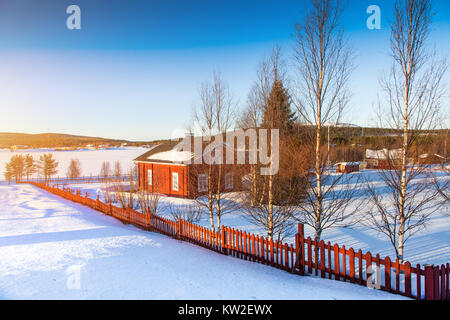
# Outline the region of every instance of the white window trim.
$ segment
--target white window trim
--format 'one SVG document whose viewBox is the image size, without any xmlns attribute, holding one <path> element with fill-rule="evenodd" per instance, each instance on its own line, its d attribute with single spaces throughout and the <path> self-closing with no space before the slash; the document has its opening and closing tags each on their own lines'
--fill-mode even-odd
<svg viewBox="0 0 450 320">
<path fill-rule="evenodd" d="M 173 172 L 172 175 L 172 190 L 175 191 L 179 191 L 179 176 L 177 172 Z M 175 178 L 176 176 L 176 180 L 175 182 Z"/>
<path fill-rule="evenodd" d="M 199 174 L 198 177 L 198 192 L 204 192 L 208 190 L 208 176 L 205 174 Z M 205 183 L 201 183 L 201 181 L 204 179 L 206 181 Z M 203 188 L 201 187 L 204 186 Z"/>
<path fill-rule="evenodd" d="M 149 168 L 147 176 L 148 180 L 148 185 L 152 186 L 153 184 L 153 178 L 152 180 L 153 176 L 151 168 L 150 170 Z"/>
<path fill-rule="evenodd" d="M 234 187 L 233 174 L 232 172 L 229 172 L 225 174 L 225 189 L 231 190 Z"/>
</svg>

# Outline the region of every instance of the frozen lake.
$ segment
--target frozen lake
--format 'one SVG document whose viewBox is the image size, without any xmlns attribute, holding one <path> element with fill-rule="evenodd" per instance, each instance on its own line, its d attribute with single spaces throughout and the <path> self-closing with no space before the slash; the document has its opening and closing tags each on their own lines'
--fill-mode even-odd
<svg viewBox="0 0 450 320">
<path fill-rule="evenodd" d="M 98 175 L 103 161 L 110 161 L 112 170 L 115 161 L 120 161 L 123 172 L 127 171 L 132 162 L 132 160 L 149 150 L 148 148 L 132 147 L 122 147 L 117 148 L 94 150 L 58 151 L 42 149 L 19 150 L 12 152 L 8 149 L 0 149 L 0 180 L 4 180 L 5 165 L 13 155 L 18 154 L 24 155 L 31 154 L 37 162 L 42 154 L 48 153 L 52 153 L 54 158 L 59 162 L 58 173 L 56 176 L 62 177 L 66 177 L 66 171 L 72 159 L 80 159 L 82 170 L 82 176 Z"/>
</svg>

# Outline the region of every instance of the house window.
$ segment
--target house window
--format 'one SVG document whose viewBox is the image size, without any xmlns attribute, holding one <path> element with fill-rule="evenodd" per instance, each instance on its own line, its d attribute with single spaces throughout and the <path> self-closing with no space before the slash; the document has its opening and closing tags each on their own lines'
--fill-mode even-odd
<svg viewBox="0 0 450 320">
<path fill-rule="evenodd" d="M 173 191 L 178 191 L 179 189 L 179 178 L 178 173 L 174 173 L 176 172 L 172 173 L 172 187 Z"/>
<path fill-rule="evenodd" d="M 198 192 L 204 192 L 208 190 L 208 176 L 205 174 L 199 174 L 198 177 Z"/>
<path fill-rule="evenodd" d="M 233 189 L 233 173 L 231 172 L 225 174 L 225 189 Z"/>
<path fill-rule="evenodd" d="M 152 180 L 153 182 L 152 177 L 152 170 L 148 170 L 148 185 L 152 186 L 153 185 Z"/>
</svg>

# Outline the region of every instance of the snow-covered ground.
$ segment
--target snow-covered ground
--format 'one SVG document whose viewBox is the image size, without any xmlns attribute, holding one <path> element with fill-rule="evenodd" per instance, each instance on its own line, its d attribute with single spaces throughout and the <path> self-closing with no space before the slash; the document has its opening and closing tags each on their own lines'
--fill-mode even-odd
<svg viewBox="0 0 450 320">
<path fill-rule="evenodd" d="M 65 200 L 29 185 L 0 186 L 0 299 L 371 299 L 404 299 L 396 295 L 347 283 L 313 277 L 302 277 L 269 267 L 221 255 L 194 245 L 172 239 L 158 234 L 147 232 L 125 225 L 110 217 L 105 216 L 89 208 Z"/>
<path fill-rule="evenodd" d="M 405 250 L 405 258 L 414 265 L 418 263 L 423 264 L 444 264 L 450 262 L 450 208 L 448 203 L 440 206 L 438 210 L 431 218 L 425 229 L 420 231 L 407 240 Z M 344 245 L 348 248 L 352 247 L 356 250 L 360 249 L 364 252 L 370 251 L 373 255 L 379 253 L 381 257 L 388 256 L 395 261 L 395 252 L 388 238 L 374 230 L 357 223 L 352 227 L 328 229 L 323 232 L 322 237 L 323 241 Z M 369 181 L 383 192 L 384 183 L 376 170 L 368 170 L 350 175 L 346 183 L 354 184 L 354 188 L 361 188 L 360 197 L 364 197 L 363 181 Z M 246 219 L 240 211 L 223 216 L 222 223 L 227 226 L 266 236 L 265 232 Z M 99 184 L 75 184 L 70 186 L 88 193 L 90 197 L 95 198 L 98 194 L 102 200 L 101 190 L 105 185 Z M 161 215 L 167 215 L 167 205 L 183 205 L 193 200 L 164 197 L 160 201 Z M 206 227 L 210 226 L 209 217 L 205 215 L 198 224 Z M 305 226 L 305 235 L 313 237 L 314 233 L 312 228 Z M 286 243 L 294 243 L 294 236 L 285 238 Z M 441 179 L 450 179 L 447 175 L 440 174 Z M 359 210 L 363 213 L 366 208 L 363 207 Z M 422 181 L 420 179 L 416 179 L 418 184 Z"/>
<path fill-rule="evenodd" d="M 120 161 L 123 171 L 126 172 L 132 163 L 132 160 L 149 150 L 149 149 L 137 147 L 122 147 L 118 148 L 91 150 L 61 151 L 35 149 L 23 150 L 19 150 L 12 152 L 8 149 L 0 149 L 0 180 L 4 179 L 5 166 L 12 156 L 16 154 L 31 154 L 37 162 L 42 154 L 48 153 L 52 153 L 54 158 L 59 162 L 58 172 L 56 176 L 65 177 L 67 169 L 72 159 L 79 159 L 81 163 L 82 175 L 87 176 L 91 175 L 95 176 L 100 173 L 101 165 L 103 161 L 110 161 L 111 165 L 111 169 L 113 169 L 115 161 Z"/>
</svg>

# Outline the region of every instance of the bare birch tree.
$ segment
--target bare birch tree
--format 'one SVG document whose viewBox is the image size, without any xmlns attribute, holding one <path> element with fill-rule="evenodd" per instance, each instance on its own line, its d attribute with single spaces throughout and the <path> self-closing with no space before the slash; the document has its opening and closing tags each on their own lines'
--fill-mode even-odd
<svg viewBox="0 0 450 320">
<path fill-rule="evenodd" d="M 304 20 L 295 27 L 296 36 L 295 57 L 299 78 L 298 79 L 296 105 L 300 119 L 305 125 L 303 135 L 310 141 L 306 141 L 311 147 L 310 151 L 314 156 L 311 171 L 306 173 L 308 182 L 307 195 L 299 207 L 300 213 L 297 217 L 298 221 L 310 226 L 315 230 L 315 238 L 320 241 L 323 230 L 330 228 L 349 224 L 349 219 L 356 211 L 355 206 L 349 206 L 356 192 L 354 188 L 343 182 L 344 179 L 351 179 L 343 174 L 339 176 L 329 174 L 327 164 L 328 153 L 323 141 L 324 131 L 324 126 L 338 123 L 349 101 L 348 81 L 353 67 L 351 61 L 351 51 L 347 44 L 341 23 L 344 10 L 344 1 L 338 0 L 311 0 L 309 8 L 305 12 Z"/>
<path fill-rule="evenodd" d="M 204 212 L 201 206 L 194 202 L 195 203 L 169 204 L 167 207 L 167 211 L 174 221 L 181 219 L 186 221 L 190 223 L 196 223 L 200 221 L 202 216 Z"/>
<path fill-rule="evenodd" d="M 80 177 L 81 175 L 81 163 L 79 159 L 71 159 L 69 166 L 67 169 L 66 176 L 71 179 L 75 179 Z"/>
<path fill-rule="evenodd" d="M 137 198 L 138 203 L 142 213 L 144 214 L 149 213 L 155 215 L 158 213 L 161 205 L 160 203 L 161 193 L 159 192 L 160 188 L 160 179 L 158 175 L 152 176 L 152 192 L 148 188 L 141 189 L 136 192 Z M 133 188 L 137 188 L 137 184 L 133 182 L 134 186 Z M 133 170 L 132 168 L 130 174 L 133 175 Z M 130 188 L 131 190 L 131 185 Z"/>
<path fill-rule="evenodd" d="M 271 71 L 269 58 L 264 58 L 259 65 L 257 72 L 257 79 L 253 85 L 247 97 L 247 104 L 245 109 L 238 121 L 237 126 L 242 129 L 253 129 L 256 133 L 258 129 L 260 129 L 263 122 L 264 108 L 267 103 L 273 83 L 273 74 Z M 250 173 L 248 177 L 250 204 L 251 206 L 255 206 L 257 202 L 258 184 L 257 170 L 261 167 L 257 164 L 257 159 L 249 159 Z M 253 156 L 257 156 L 256 152 Z"/>
<path fill-rule="evenodd" d="M 113 173 L 116 178 L 120 178 L 122 175 L 122 168 L 121 164 L 119 160 L 117 160 L 116 162 L 115 160 L 114 167 L 114 173 Z"/>
<path fill-rule="evenodd" d="M 223 205 L 222 196 L 224 192 L 223 187 L 223 168 L 224 160 L 223 147 L 224 149 L 223 137 L 225 133 L 234 127 L 235 121 L 237 103 L 233 97 L 228 86 L 219 72 L 214 72 L 212 81 L 203 83 L 200 90 L 200 104 L 194 109 L 193 118 L 195 124 L 203 137 L 207 141 L 213 139 L 214 148 L 205 151 L 206 156 L 201 159 L 208 158 L 207 163 L 208 188 L 207 193 L 207 204 L 210 220 L 211 228 L 215 230 L 214 215 L 217 219 L 218 226 L 220 229 L 223 212 Z"/>
<path fill-rule="evenodd" d="M 111 171 L 110 162 L 108 161 L 103 161 L 101 165 L 101 167 L 100 171 L 99 176 L 104 177 L 104 179 L 106 179 L 111 175 Z"/>
<path fill-rule="evenodd" d="M 129 167 L 128 172 L 129 178 L 127 184 L 122 183 L 117 181 L 112 184 L 112 188 L 114 193 L 114 197 L 120 204 L 123 209 L 129 208 L 133 209 L 137 209 L 141 203 L 146 209 L 151 209 L 155 208 L 155 211 L 159 200 L 159 196 L 154 197 L 149 195 L 148 197 L 144 196 L 140 198 L 136 191 L 138 188 L 136 176 L 137 174 L 136 167 L 135 163 Z M 105 180 L 107 185 L 109 180 Z M 150 206 L 150 204 L 155 204 L 154 206 Z M 139 203 L 141 199 L 143 202 Z"/>
<path fill-rule="evenodd" d="M 441 83 L 447 68 L 447 62 L 436 58 L 435 54 L 430 52 L 427 46 L 433 15 L 431 0 L 398 0 L 395 4 L 395 18 L 391 26 L 391 54 L 393 62 L 389 75 L 382 79 L 381 84 L 387 98 L 387 104 L 379 106 L 379 120 L 382 127 L 395 129 L 398 145 L 402 153 L 396 164 L 387 155 L 391 170 L 380 170 L 387 192 L 382 193 L 369 183 L 368 188 L 373 209 L 368 211 L 371 225 L 389 238 L 400 261 L 404 259 L 405 242 L 415 233 L 425 227 L 429 218 L 437 209 L 437 191 L 432 185 L 432 172 L 425 166 L 418 165 L 412 153 L 413 149 L 420 150 L 418 138 L 429 133 L 436 123 L 440 108 L 440 103 L 444 92 Z"/>
</svg>

